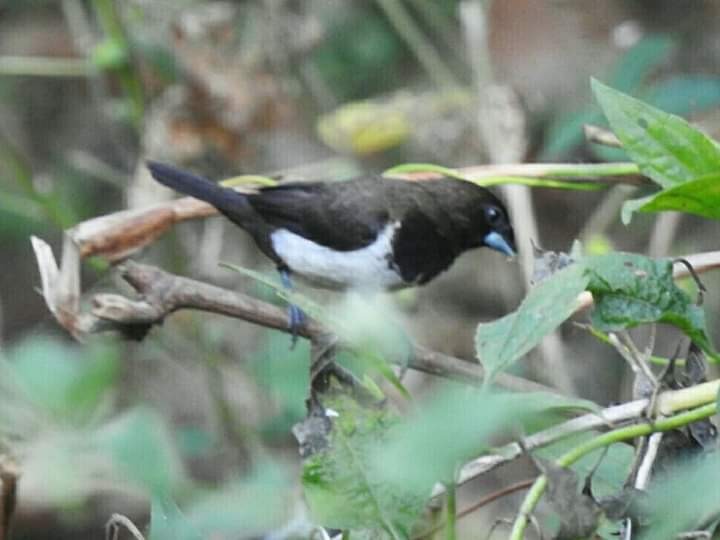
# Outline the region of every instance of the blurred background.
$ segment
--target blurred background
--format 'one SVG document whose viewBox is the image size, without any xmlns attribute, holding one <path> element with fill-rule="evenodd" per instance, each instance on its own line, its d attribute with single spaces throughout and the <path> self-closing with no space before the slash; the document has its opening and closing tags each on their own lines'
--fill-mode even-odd
<svg viewBox="0 0 720 540">
<path fill-rule="evenodd" d="M 704 0 L 677 3 L 671 0 L 439 0 L 309 1 L 92 0 L 2 0 L 0 6 L 0 348 L 5 359 L 0 382 L 0 454 L 18 458 L 22 466 L 15 529 L 17 538 L 99 538 L 111 513 L 128 514 L 142 529 L 149 519 L 147 495 L 155 486 L 171 487 L 201 521 L 204 497 L 224 497 L 247 508 L 248 538 L 294 524 L 303 533 L 297 474 L 299 459 L 290 427 L 306 414 L 308 348 L 304 343 L 290 352 L 288 336 L 206 313 L 179 312 L 139 344 L 110 338 L 79 346 L 58 328 L 37 291 L 39 280 L 29 235 L 45 238 L 59 252 L 63 230 L 91 217 L 152 204 L 174 196 L 151 181 L 142 163 L 149 158 L 170 162 L 218 179 L 243 173 L 280 174 L 289 178 L 339 179 L 412 161 L 456 167 L 504 162 L 590 162 L 626 159 L 620 151 L 586 143 L 582 124 L 605 124 L 590 95 L 590 76 L 670 112 L 681 114 L 713 136 L 720 138 L 720 3 Z M 717 249 L 718 225 L 691 216 L 637 215 L 629 228 L 620 225 L 619 208 L 634 187 L 592 192 L 544 190 L 504 193 L 527 212 L 513 217 L 532 226 L 534 240 L 544 248 L 567 251 L 577 237 L 592 251 L 619 249 L 661 256 Z M 512 311 L 527 291 L 527 269 L 485 250 L 467 255 L 428 287 L 394 297 L 409 333 L 421 345 L 472 360 L 474 326 Z M 216 265 L 219 260 L 271 271 L 242 232 L 218 219 L 182 224 L 136 258 L 178 273 L 272 299 L 271 292 Z M 573 392 L 604 404 L 625 397 L 622 360 L 572 327 L 560 339 Z M 101 260 L 86 263 L 82 277 L 86 291 L 114 290 L 121 285 Z M 706 276 L 711 334 L 717 320 L 719 280 Z M 523 363 L 523 375 L 553 383 L 541 360 Z M 407 384 L 420 390 L 431 382 L 412 373 Z"/>
</svg>

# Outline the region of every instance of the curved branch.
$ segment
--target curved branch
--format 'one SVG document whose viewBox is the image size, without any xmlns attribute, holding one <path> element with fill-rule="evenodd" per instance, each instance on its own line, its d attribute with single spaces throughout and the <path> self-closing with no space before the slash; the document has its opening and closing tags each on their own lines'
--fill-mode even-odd
<svg viewBox="0 0 720 540">
<path fill-rule="evenodd" d="M 180 309 L 195 309 L 234 317 L 272 329 L 289 332 L 286 312 L 281 308 L 246 295 L 188 278 L 175 275 L 153 266 L 128 261 L 121 266 L 122 277 L 142 296 L 138 301 L 116 294 L 98 294 L 93 297 L 91 316 L 83 319 L 83 334 L 115 329 L 127 334 L 129 329 L 132 334 L 140 329 L 140 337 L 153 325 L 161 323 L 168 315 Z M 483 367 L 478 363 L 470 362 L 414 345 L 407 366 L 426 373 L 476 384 L 482 381 L 484 374 Z M 529 380 L 502 373 L 496 380 L 499 385 L 514 391 L 536 391 L 554 392 L 551 388 Z M 308 318 L 299 329 L 299 336 L 311 339 L 327 334 L 327 330 L 315 321 Z"/>
</svg>

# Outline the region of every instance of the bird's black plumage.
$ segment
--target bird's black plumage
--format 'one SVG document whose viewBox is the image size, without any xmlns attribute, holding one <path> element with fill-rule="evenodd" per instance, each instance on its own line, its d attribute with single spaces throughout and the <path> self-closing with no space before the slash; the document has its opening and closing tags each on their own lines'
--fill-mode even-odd
<svg viewBox="0 0 720 540">
<path fill-rule="evenodd" d="M 251 235 L 260 249 L 280 267 L 325 287 L 342 288 L 356 286 L 372 288 L 394 288 L 425 283 L 449 267 L 460 254 L 469 249 L 486 246 L 511 255 L 514 251 L 514 237 L 507 213 L 502 203 L 488 190 L 469 182 L 451 179 L 410 182 L 373 177 L 364 177 L 342 182 L 317 182 L 287 183 L 261 189 L 251 194 L 244 194 L 168 165 L 149 161 L 148 166 L 155 180 L 173 189 L 208 202 Z"/>
</svg>

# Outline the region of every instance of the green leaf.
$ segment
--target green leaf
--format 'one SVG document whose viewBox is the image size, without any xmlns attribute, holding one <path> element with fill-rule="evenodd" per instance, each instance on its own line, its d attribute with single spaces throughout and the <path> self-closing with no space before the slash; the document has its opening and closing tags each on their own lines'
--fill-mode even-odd
<svg viewBox="0 0 720 540">
<path fill-rule="evenodd" d="M 618 443 L 589 453 L 575 463 L 571 467 L 583 479 L 592 473 L 592 491 L 594 496 L 599 498 L 617 495 L 623 488 L 633 463 L 634 451 L 632 446 L 624 443 Z M 570 450 L 588 440 L 599 435 L 595 432 L 588 432 L 558 442 L 546 447 L 535 450 L 533 454 L 549 460 L 555 461 Z"/>
<path fill-rule="evenodd" d="M 720 219 L 720 173 L 704 176 L 661 191 L 656 194 L 639 199 L 627 201 L 623 207 L 623 221 L 629 220 L 630 214 L 637 211 L 646 212 L 678 211 L 692 214 L 711 219 Z"/>
<path fill-rule="evenodd" d="M 186 517 L 174 501 L 168 496 L 158 494 L 152 498 L 149 540 L 202 540 L 203 536 L 198 531 L 194 530 Z"/>
<path fill-rule="evenodd" d="M 266 331 L 263 338 L 264 343 L 258 351 L 251 356 L 248 365 L 255 380 L 273 403 L 272 411 L 277 411 L 260 425 L 261 432 L 268 437 L 285 438 L 295 423 L 300 421 L 306 416 L 307 410 L 305 402 L 308 393 L 309 381 L 310 346 L 306 340 L 301 340 L 291 350 L 288 345 L 288 337 L 278 332 Z"/>
<path fill-rule="evenodd" d="M 623 55 L 619 61 L 613 68 L 609 78 L 610 84 L 617 89 L 624 92 L 633 92 L 639 89 L 642 83 L 651 72 L 667 58 L 672 49 L 674 44 L 672 39 L 666 36 L 648 35 L 642 39 Z M 545 161 L 557 159 L 585 141 L 582 127 L 586 124 L 597 124 L 603 119 L 599 110 L 593 105 L 557 115 L 546 131 L 544 148 L 540 151 L 541 160 Z M 617 149 L 610 149 L 606 147 L 593 147 L 593 153 L 604 153 L 609 150 L 613 150 L 614 157 L 611 161 L 617 161 Z"/>
<path fill-rule="evenodd" d="M 123 478 L 143 486 L 152 493 L 167 493 L 179 485 L 184 478 L 184 472 L 182 464 L 166 423 L 156 412 L 146 408 L 138 407 L 118 417 L 94 433 L 90 442 L 111 457 L 113 463 L 121 473 Z"/>
<path fill-rule="evenodd" d="M 588 289 L 593 295 L 595 306 L 592 315 L 592 324 L 602 331 L 616 331 L 648 323 L 666 323 L 675 326 L 681 330 L 713 359 L 718 359 L 708 336 L 704 313 L 700 307 L 695 305 L 684 291 L 677 287 L 673 279 L 672 261 L 668 259 L 653 259 L 635 254 L 613 253 L 608 255 L 587 257 L 583 262 L 590 278 Z"/>
<path fill-rule="evenodd" d="M 667 59 L 675 47 L 675 41 L 668 35 L 648 34 L 639 41 L 623 55 L 619 62 L 615 65 L 609 79 L 613 87 L 622 92 L 633 92 L 638 89 L 646 78 Z"/>
<path fill-rule="evenodd" d="M 98 68 L 105 69 L 116 69 L 125 66 L 129 59 L 129 53 L 124 43 L 115 39 L 107 38 L 96 46 L 93 50 L 91 56 L 92 61 Z"/>
<path fill-rule="evenodd" d="M 642 172 L 663 187 L 670 187 L 700 176 L 717 172 L 720 162 L 720 150 L 715 142 L 681 118 L 661 111 L 645 103 L 615 90 L 593 79 L 592 84 L 593 90 L 613 130 L 623 144 L 624 149 L 639 166 Z"/>
<path fill-rule="evenodd" d="M 720 492 L 717 488 L 720 483 L 720 455 L 717 451 L 675 467 L 663 477 L 653 479 L 646 503 L 649 510 L 648 525 L 639 536 L 640 540 L 648 540 L 674 538 L 681 532 L 695 530 L 713 523 L 717 520 L 717 511 L 720 506 Z"/>
<path fill-rule="evenodd" d="M 191 531 L 200 531 L 200 537 L 204 539 L 217 538 L 260 538 L 268 531 L 280 528 L 290 520 L 295 496 L 296 483 L 283 463 L 267 461 L 259 463 L 248 477 L 237 480 L 233 480 L 193 502 L 184 512 Z"/>
<path fill-rule="evenodd" d="M 304 465 L 302 479 L 305 495 L 315 520 L 325 526 L 343 529 L 360 529 L 383 530 L 393 538 L 407 538 L 430 493 L 417 494 L 402 486 L 390 484 L 371 462 L 371 449 L 381 444 L 386 435 L 388 427 L 396 421 L 383 409 L 363 407 L 347 396 L 337 395 L 334 399 L 324 400 L 323 404 L 338 414 L 334 418 L 327 449 L 309 458 Z"/>
<path fill-rule="evenodd" d="M 626 225 L 630 224 L 633 214 L 638 211 L 656 196 L 654 193 L 650 195 L 625 201 L 622 207 L 621 216 L 622 223 Z"/>
<path fill-rule="evenodd" d="M 387 484 L 408 489 L 419 497 L 428 496 L 436 482 L 448 483 L 454 480 L 456 470 L 461 464 L 486 452 L 498 431 L 522 430 L 530 423 L 536 424 L 548 416 L 556 417 L 558 411 L 579 408 L 597 407 L 583 401 L 542 393 L 512 394 L 448 385 L 429 400 L 419 405 L 413 415 L 404 422 L 393 426 L 377 445 L 373 453 L 374 468 Z"/>
<path fill-rule="evenodd" d="M 584 141 L 583 126 L 587 124 L 598 124 L 602 119 L 602 114 L 597 110 L 588 108 L 577 111 L 564 112 L 551 121 L 544 137 L 545 143 L 540 155 L 540 160 L 545 161 L 556 160 L 561 157 L 567 155 L 569 151 L 577 146 Z"/>
<path fill-rule="evenodd" d="M 277 462 L 260 463 L 246 478 L 232 480 L 197 497 L 181 510 L 171 498 L 163 494 L 153 497 L 150 532 L 150 540 L 197 540 L 215 538 L 248 538 L 261 537 L 270 530 L 277 529 L 290 520 L 296 486 L 283 463 Z"/>
<path fill-rule="evenodd" d="M 36 337 L 23 342 L 12 350 L 9 355 L 9 362 L 3 366 L 6 371 L 5 378 L 10 379 L 25 401 L 38 409 L 53 422 L 80 425 L 87 423 L 97 411 L 107 392 L 115 381 L 118 371 L 117 353 L 112 347 L 97 342 L 88 347 L 80 348 L 55 339 L 44 337 Z"/>
<path fill-rule="evenodd" d="M 551 332 L 572 315 L 578 306 L 578 295 L 585 290 L 588 280 L 583 265 L 574 264 L 561 270 L 532 289 L 515 312 L 493 322 L 479 324 L 475 335 L 475 344 L 478 357 L 486 369 L 485 384 L 490 384 L 495 375 L 508 367 L 538 344 L 544 336 Z"/>
<path fill-rule="evenodd" d="M 720 78 L 705 76 L 686 76 L 675 77 L 659 82 L 640 95 L 642 100 L 662 110 L 679 115 L 686 115 L 699 112 L 716 106 L 720 101 Z"/>
</svg>

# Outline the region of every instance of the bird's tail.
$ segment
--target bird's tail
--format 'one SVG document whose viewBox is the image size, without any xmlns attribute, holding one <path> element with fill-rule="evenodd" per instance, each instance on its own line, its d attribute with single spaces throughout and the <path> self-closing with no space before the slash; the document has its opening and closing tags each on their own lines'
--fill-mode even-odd
<svg viewBox="0 0 720 540">
<path fill-rule="evenodd" d="M 229 188 L 224 187 L 206 178 L 177 168 L 169 165 L 153 161 L 148 161 L 147 166 L 154 179 L 160 183 L 174 190 L 207 202 L 229 217 L 240 218 L 249 208 L 246 195 Z"/>
</svg>

